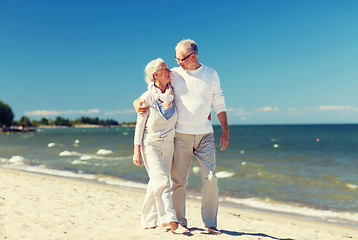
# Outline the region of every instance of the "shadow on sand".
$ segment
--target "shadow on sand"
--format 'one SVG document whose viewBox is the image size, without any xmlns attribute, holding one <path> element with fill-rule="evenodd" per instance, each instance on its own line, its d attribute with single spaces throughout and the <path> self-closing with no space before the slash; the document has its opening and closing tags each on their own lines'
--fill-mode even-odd
<svg viewBox="0 0 358 240">
<path fill-rule="evenodd" d="M 279 240 L 294 240 L 296 239 L 288 238 L 279 238 L 267 235 L 268 234 L 258 233 L 249 233 L 233 231 L 225 230 L 220 230 L 220 234 L 222 235 L 237 236 L 251 236 L 260 237 L 264 237 L 268 239 Z M 200 231 L 202 235 L 203 234 L 210 234 L 212 233 L 208 233 L 205 229 L 201 228 L 193 227 L 188 229 L 191 231 L 185 236 L 192 236 L 194 235 L 190 232 Z"/>
</svg>

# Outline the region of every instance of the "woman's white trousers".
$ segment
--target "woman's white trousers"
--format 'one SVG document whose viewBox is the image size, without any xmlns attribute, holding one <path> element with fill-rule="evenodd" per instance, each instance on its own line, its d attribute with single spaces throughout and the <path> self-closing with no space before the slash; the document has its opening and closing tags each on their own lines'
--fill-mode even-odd
<svg viewBox="0 0 358 240">
<path fill-rule="evenodd" d="M 142 145 L 143 161 L 149 177 L 149 182 L 148 182 L 146 195 L 144 201 L 141 218 L 141 222 L 144 228 L 154 227 L 158 225 L 165 226 L 173 221 L 177 222 L 177 220 L 171 197 L 171 188 L 170 175 L 173 155 L 174 147 L 173 141 L 164 141 L 168 138 L 163 138 L 165 139 L 149 143 L 145 143 Z"/>
</svg>

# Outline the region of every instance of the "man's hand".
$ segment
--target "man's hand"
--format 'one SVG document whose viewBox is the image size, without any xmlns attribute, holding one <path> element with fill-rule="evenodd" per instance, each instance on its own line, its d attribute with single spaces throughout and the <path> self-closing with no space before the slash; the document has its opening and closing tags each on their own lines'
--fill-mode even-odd
<svg viewBox="0 0 358 240">
<path fill-rule="evenodd" d="M 220 136 L 219 146 L 221 146 L 221 151 L 225 150 L 229 144 L 229 129 L 227 120 L 227 116 L 226 111 L 222 111 L 224 112 L 221 112 L 217 115 L 223 131 L 221 137 Z"/>
<path fill-rule="evenodd" d="M 223 131 L 223 132 L 220 138 L 219 145 L 220 146 L 221 146 L 220 150 L 222 151 L 226 149 L 229 144 L 229 132 L 227 131 Z"/>
<path fill-rule="evenodd" d="M 148 108 L 148 106 L 144 105 L 145 101 L 146 100 L 140 100 L 139 98 L 137 99 L 133 102 L 133 105 L 137 114 L 139 114 L 141 116 L 147 112 Z"/>
</svg>

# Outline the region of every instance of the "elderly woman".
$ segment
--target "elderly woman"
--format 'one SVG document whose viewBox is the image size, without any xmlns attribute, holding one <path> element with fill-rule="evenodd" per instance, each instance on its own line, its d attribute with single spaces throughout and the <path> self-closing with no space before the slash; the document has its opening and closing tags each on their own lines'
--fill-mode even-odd
<svg viewBox="0 0 358 240">
<path fill-rule="evenodd" d="M 149 177 L 146 195 L 144 201 L 141 217 L 142 225 L 147 229 L 152 229 L 157 228 L 163 231 L 168 231 L 166 227 L 170 227 L 171 232 L 178 234 L 182 234 L 189 231 L 179 224 L 176 216 L 171 197 L 170 188 L 170 173 L 174 148 L 175 125 L 177 120 L 177 114 L 173 99 L 174 99 L 173 90 L 170 83 L 171 79 L 171 72 L 163 60 L 159 58 L 149 62 L 145 69 L 146 78 L 145 79 L 148 85 L 148 90 L 140 97 L 149 108 L 145 114 L 137 116 L 137 120 L 134 141 L 134 150 L 133 161 L 135 165 L 141 166 L 143 161 Z M 159 227 L 157 222 L 159 220 Z"/>
</svg>

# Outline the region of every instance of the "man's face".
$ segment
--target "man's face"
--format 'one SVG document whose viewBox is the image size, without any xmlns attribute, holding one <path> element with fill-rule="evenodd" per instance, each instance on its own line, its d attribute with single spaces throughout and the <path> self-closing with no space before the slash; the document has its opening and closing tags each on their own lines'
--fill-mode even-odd
<svg viewBox="0 0 358 240">
<path fill-rule="evenodd" d="M 181 69 L 188 70 L 193 70 L 197 69 L 195 67 L 194 56 L 195 54 L 185 49 L 181 48 L 179 48 L 176 53 L 176 57 L 177 63 L 183 68 Z"/>
</svg>

